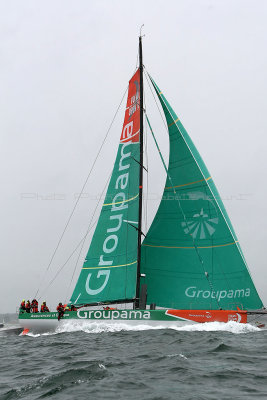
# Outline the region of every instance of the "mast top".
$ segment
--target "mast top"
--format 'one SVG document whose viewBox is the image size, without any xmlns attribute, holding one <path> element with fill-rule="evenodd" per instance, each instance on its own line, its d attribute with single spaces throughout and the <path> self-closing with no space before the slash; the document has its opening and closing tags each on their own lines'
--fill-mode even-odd
<svg viewBox="0 0 267 400">
<path fill-rule="evenodd" d="M 142 29 L 144 26 L 144 24 L 142 24 L 140 28 L 139 40 L 140 39 L 141 40 L 143 36 L 144 36 L 146 35 L 142 35 Z"/>
</svg>

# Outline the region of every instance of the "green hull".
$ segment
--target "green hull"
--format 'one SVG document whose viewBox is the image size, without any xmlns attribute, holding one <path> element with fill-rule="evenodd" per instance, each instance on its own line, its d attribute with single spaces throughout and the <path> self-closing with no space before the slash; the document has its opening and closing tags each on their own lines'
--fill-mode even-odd
<svg viewBox="0 0 267 400">
<path fill-rule="evenodd" d="M 130 320 L 137 321 L 175 321 L 179 320 L 183 322 L 184 318 L 179 318 L 166 314 L 166 310 L 90 310 L 88 311 L 81 310 L 75 311 L 65 312 L 62 321 L 71 320 L 82 320 L 105 321 L 109 320 L 130 321 Z M 50 312 L 48 313 L 24 313 L 19 315 L 19 319 L 20 323 L 24 321 L 57 321 L 58 316 L 57 312 Z"/>
<path fill-rule="evenodd" d="M 172 327 L 181 326 L 198 323 L 219 322 L 225 323 L 229 322 L 246 323 L 250 323 L 259 327 L 266 327 L 267 319 L 267 311 L 261 310 L 250 312 L 243 310 L 175 310 L 171 309 L 153 310 L 125 310 L 81 310 L 69 312 L 65 312 L 64 317 L 58 321 L 58 316 L 57 312 L 25 314 L 19 314 L 19 322 L 23 329 L 29 330 L 33 332 L 43 332 L 54 331 L 58 328 L 64 328 L 70 324 L 74 323 L 74 327 L 80 325 L 98 323 L 114 324 L 123 323 L 127 325 L 147 325 L 153 327 Z"/>
</svg>

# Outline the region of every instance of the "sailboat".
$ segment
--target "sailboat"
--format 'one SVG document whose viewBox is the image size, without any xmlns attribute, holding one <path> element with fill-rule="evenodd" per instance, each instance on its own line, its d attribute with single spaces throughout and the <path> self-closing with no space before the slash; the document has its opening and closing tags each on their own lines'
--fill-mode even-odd
<svg viewBox="0 0 267 400">
<path fill-rule="evenodd" d="M 164 112 L 168 129 L 170 149 L 168 166 L 164 161 L 143 104 L 143 82 L 142 35 L 139 39 L 139 67 L 129 81 L 128 94 L 124 120 L 117 155 L 105 198 L 90 246 L 78 279 L 69 302 L 76 307 L 75 311 L 66 310 L 62 319 L 58 320 L 58 312 L 36 313 L 19 313 L 19 321 L 24 329 L 44 329 L 53 328 L 70 321 L 82 323 L 104 322 L 108 323 L 145 324 L 159 326 L 175 326 L 180 324 L 234 321 L 238 323 L 252 323 L 263 327 L 267 314 L 254 284 L 238 240 L 212 177 L 188 134 L 164 94 L 151 77 L 149 79 Z M 166 172 L 166 182 L 160 204 L 148 232 L 144 234 L 142 228 L 143 176 L 145 168 L 143 160 L 143 140 L 144 118 L 154 139 Z"/>
</svg>

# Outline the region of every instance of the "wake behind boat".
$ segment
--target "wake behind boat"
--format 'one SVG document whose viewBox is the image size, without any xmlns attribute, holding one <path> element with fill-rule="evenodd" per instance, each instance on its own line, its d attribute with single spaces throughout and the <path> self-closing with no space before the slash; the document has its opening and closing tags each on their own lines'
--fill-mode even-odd
<svg viewBox="0 0 267 400">
<path fill-rule="evenodd" d="M 20 312 L 19 317 L 20 324 L 26 329 L 42 330 L 55 329 L 58 325 L 69 321 L 114 323 L 121 321 L 130 324 L 147 324 L 153 326 L 169 326 L 186 323 L 221 322 L 235 321 L 239 323 L 253 323 L 258 326 L 265 326 L 266 312 L 253 282 L 238 240 L 213 180 L 191 139 L 161 90 L 149 75 L 148 78 L 158 98 L 165 115 L 170 144 L 169 162 L 167 167 L 163 158 L 148 116 L 143 107 L 143 83 L 142 36 L 139 40 L 139 67 L 130 80 L 124 122 L 115 164 L 99 219 L 83 266 L 69 303 L 76 306 L 77 311 L 66 311 L 58 322 L 58 312 L 30 313 Z M 144 116 L 148 127 L 157 147 L 163 167 L 166 172 L 166 183 L 158 210 L 148 231 L 145 235 L 142 229 L 143 175 L 145 168 L 143 160 L 143 136 Z"/>
</svg>

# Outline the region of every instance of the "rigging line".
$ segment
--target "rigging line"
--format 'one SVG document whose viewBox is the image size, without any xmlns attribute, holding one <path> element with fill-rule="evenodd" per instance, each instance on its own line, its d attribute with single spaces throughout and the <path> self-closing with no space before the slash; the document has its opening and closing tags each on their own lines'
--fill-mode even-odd
<svg viewBox="0 0 267 400">
<path fill-rule="evenodd" d="M 135 72 L 138 68 L 139 62 L 139 52 L 137 51 L 136 65 Z"/>
<path fill-rule="evenodd" d="M 94 167 L 96 162 L 103 147 L 105 143 L 112 126 L 119 110 L 123 101 L 129 85 L 128 84 L 125 90 L 121 100 L 118 106 L 111 122 L 104 138 L 95 158 L 92 165 L 90 170 L 83 185 L 78 197 L 72 210 L 70 214 L 66 224 L 61 235 L 54 251 L 46 269 L 42 277 L 40 284 L 36 293 L 34 297 L 37 297 L 38 294 L 40 289 L 41 283 L 43 280 L 53 261 L 57 251 L 63 238 L 68 226 L 76 208 L 81 197 L 84 189 L 86 185 Z"/>
<path fill-rule="evenodd" d="M 162 113 L 157 101 L 151 86 L 151 84 L 149 80 L 148 73 L 146 71 L 145 66 L 144 68 L 145 76 L 149 87 L 151 92 L 156 105 L 162 120 L 165 128 L 168 134 L 168 128 L 166 120 L 162 114 Z"/>
<path fill-rule="evenodd" d="M 160 155 L 161 160 L 164 166 L 165 171 L 173 189 L 174 195 L 175 193 L 175 198 L 178 202 L 179 207 L 188 230 L 189 230 L 189 227 L 187 219 L 180 202 L 178 193 L 176 191 L 171 177 L 169 173 L 163 157 L 156 139 L 149 120 L 147 116 L 147 113 L 145 113 L 145 116 L 152 135 L 159 153 Z M 212 291 L 214 292 L 214 289 L 212 283 L 209 278 L 208 273 L 205 271 L 204 264 L 203 260 L 200 254 L 194 238 L 192 235 L 190 235 L 196 252 L 203 270 L 205 276 Z M 219 300 L 217 298 L 217 294 L 215 297 L 217 304 L 220 308 Z"/>
<path fill-rule="evenodd" d="M 83 239 L 82 245 L 79 252 L 72 275 L 69 286 L 68 287 L 65 300 L 64 303 L 66 303 L 66 300 L 68 296 L 69 290 L 71 286 L 76 270 L 78 263 L 80 259 L 81 253 L 83 249 L 85 242 L 87 236 L 90 230 L 90 227 L 91 225 L 97 209 L 99 205 L 107 186 L 112 174 L 112 172 L 111 172 L 106 182 L 99 198 L 96 205 L 90 220 L 89 225 L 87 229 L 86 233 Z"/>
<path fill-rule="evenodd" d="M 138 69 L 139 67 L 139 48 L 138 46 L 136 60 L 136 64 L 134 72 L 132 75 L 133 76 Z"/>
<path fill-rule="evenodd" d="M 82 243 L 85 238 L 95 225 L 96 225 L 97 221 L 96 219 L 90 228 L 90 229 L 87 233 L 80 241 L 68 258 L 65 262 L 57 272 L 56 274 L 51 280 L 44 290 L 43 290 L 38 298 L 38 301 L 46 291 L 51 285 L 66 265 L 70 259 L 77 250 Z"/>
</svg>

